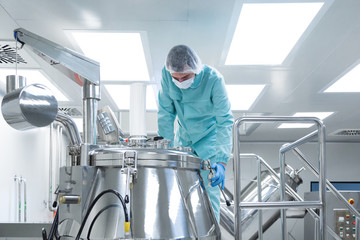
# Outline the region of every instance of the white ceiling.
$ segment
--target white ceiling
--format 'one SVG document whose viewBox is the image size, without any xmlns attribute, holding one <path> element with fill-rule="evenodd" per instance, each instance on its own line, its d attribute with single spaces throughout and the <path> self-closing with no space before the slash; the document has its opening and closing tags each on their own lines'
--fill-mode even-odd
<svg viewBox="0 0 360 240">
<path fill-rule="evenodd" d="M 145 31 L 145 47 L 149 54 L 149 71 L 151 75 L 151 81 L 159 82 L 166 54 L 171 47 L 178 44 L 188 44 L 196 50 L 204 63 L 214 66 L 224 75 L 227 84 L 267 84 L 267 88 L 262 96 L 246 114 L 260 113 L 275 116 L 289 116 L 297 112 L 336 112 L 325 120 L 328 141 L 360 141 L 360 136 L 331 136 L 331 133 L 339 129 L 360 129 L 360 113 L 359 109 L 360 93 L 320 93 L 333 81 L 360 58 L 360 0 L 336 0 L 326 1 L 327 8 L 293 50 L 282 66 L 224 66 L 225 57 L 242 4 L 247 1 L 189 0 L 185 1 L 165 0 L 136 0 L 107 0 L 99 1 L 77 0 L 50 1 L 46 0 L 0 0 L 0 41 L 13 40 L 13 30 L 20 27 L 73 50 L 81 52 L 69 36 L 69 30 Z M 316 129 L 276 129 L 278 125 L 266 124 L 259 127 L 246 139 L 250 141 L 261 140 L 262 141 L 296 139 Z M 39 67 L 73 100 L 69 105 L 81 105 L 81 88 L 32 55 L 35 61 L 29 60 L 35 67 Z M 116 111 L 114 104 L 103 90 L 100 106 L 109 105 Z M 234 113 L 238 117 L 244 113 Z"/>
</svg>

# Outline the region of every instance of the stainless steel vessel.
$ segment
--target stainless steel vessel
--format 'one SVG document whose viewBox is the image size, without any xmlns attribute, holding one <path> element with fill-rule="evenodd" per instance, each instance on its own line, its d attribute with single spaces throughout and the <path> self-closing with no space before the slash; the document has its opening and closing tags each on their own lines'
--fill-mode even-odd
<svg viewBox="0 0 360 240">
<path fill-rule="evenodd" d="M 241 211 L 242 239 L 258 239 L 258 233 L 259 209 L 245 209 Z M 280 184 L 271 176 L 270 172 L 266 170 L 261 172 L 261 196 L 262 202 L 275 202 L 280 200 L 280 192 L 279 188 Z M 233 235 L 235 234 L 234 227 L 234 206 L 227 207 L 223 198 L 220 211 L 221 218 L 220 219 L 220 223 L 229 233 Z M 254 178 L 243 190 L 241 193 L 241 202 L 258 202 L 257 178 Z M 286 176 L 286 184 L 296 191 L 298 186 L 302 183 L 302 179 L 299 176 L 297 171 L 287 165 L 285 170 Z M 280 210 L 262 210 L 262 221 L 263 223 L 262 228 L 265 232 L 280 216 Z M 286 201 L 295 200 L 287 194 L 286 197 Z M 229 199 L 232 199 L 232 194 L 228 191 L 226 191 Z M 279 174 L 279 170 L 278 168 L 274 170 Z"/>
<path fill-rule="evenodd" d="M 132 148 L 128 147 L 120 148 L 98 148 L 91 153 L 90 162 L 92 166 L 77 166 L 61 169 L 60 196 L 79 196 L 80 204 L 60 204 L 59 215 L 59 220 L 65 222 L 69 219 L 75 219 L 73 223 L 63 223 L 69 227 L 61 226 L 63 233 L 75 236 L 90 204 L 99 193 L 107 189 L 117 190 L 124 197 L 129 196 L 128 210 L 130 214 L 130 232 L 129 237 L 139 239 L 220 239 L 220 230 L 206 193 L 200 185 L 201 178 L 198 172 L 202 161 L 189 152 L 167 149 L 139 148 Z M 81 237 L 86 237 L 89 232 L 91 223 L 95 219 L 90 235 L 90 239 L 119 238 L 127 237 L 124 231 L 124 212 L 115 196 L 105 195 L 94 207 L 83 230 Z M 137 159 L 129 166 L 128 161 Z M 137 173 L 131 177 L 130 173 Z"/>
<path fill-rule="evenodd" d="M 39 84 L 33 84 L 11 91 L 5 95 L 2 101 L 2 113 L 4 118 L 9 125 L 14 128 L 18 130 L 24 130 L 36 127 L 43 127 L 48 125 L 53 122 L 56 117 L 58 109 L 58 103 L 55 97 L 50 90 L 46 86 Z"/>
</svg>

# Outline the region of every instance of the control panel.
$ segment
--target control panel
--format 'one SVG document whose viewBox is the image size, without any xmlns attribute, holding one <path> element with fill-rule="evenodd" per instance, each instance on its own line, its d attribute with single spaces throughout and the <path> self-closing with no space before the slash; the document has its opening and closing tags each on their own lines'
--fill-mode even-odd
<svg viewBox="0 0 360 240">
<path fill-rule="evenodd" d="M 356 220 L 355 215 L 351 214 L 351 212 L 347 209 L 334 209 L 335 223 L 335 227 L 334 229 L 338 236 L 342 239 L 356 239 Z"/>
</svg>

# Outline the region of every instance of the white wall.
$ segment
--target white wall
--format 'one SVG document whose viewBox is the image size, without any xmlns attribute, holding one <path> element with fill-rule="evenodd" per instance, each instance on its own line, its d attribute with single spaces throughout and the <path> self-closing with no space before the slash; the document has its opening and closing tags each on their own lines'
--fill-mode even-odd
<svg viewBox="0 0 360 240">
<path fill-rule="evenodd" d="M 48 189 L 48 170 L 49 148 L 49 128 L 47 127 L 24 131 L 19 131 L 12 128 L 6 123 L 0 112 L 0 162 L 1 168 L 0 181 L 1 185 L 0 190 L 0 222 L 12 222 L 17 221 L 17 203 L 15 203 L 15 188 L 14 175 L 21 176 L 26 179 L 27 189 L 27 218 L 28 222 L 47 222 L 51 221 L 52 213 L 49 212 L 46 205 Z"/>
</svg>

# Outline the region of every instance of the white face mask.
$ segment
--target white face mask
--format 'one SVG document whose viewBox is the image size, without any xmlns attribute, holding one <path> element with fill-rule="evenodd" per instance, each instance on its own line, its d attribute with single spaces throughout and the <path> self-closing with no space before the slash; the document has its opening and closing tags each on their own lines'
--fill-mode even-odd
<svg viewBox="0 0 360 240">
<path fill-rule="evenodd" d="M 173 78 L 172 79 L 172 80 L 177 87 L 181 89 L 186 89 L 190 87 L 193 83 L 194 82 L 194 78 L 195 77 L 191 78 L 182 82 L 180 82 L 177 80 Z"/>
</svg>

